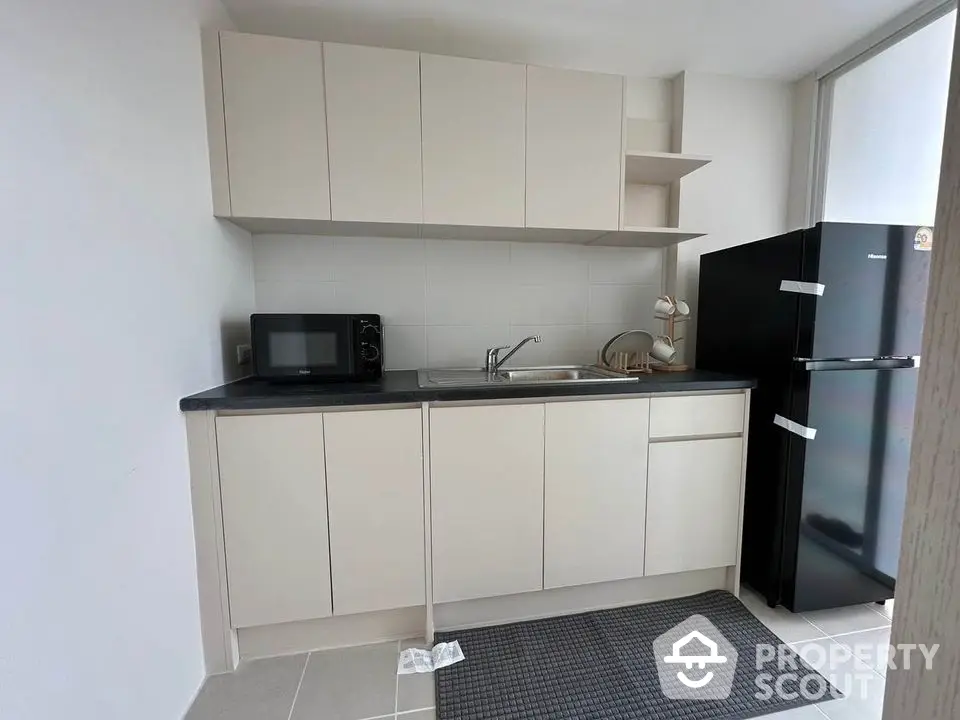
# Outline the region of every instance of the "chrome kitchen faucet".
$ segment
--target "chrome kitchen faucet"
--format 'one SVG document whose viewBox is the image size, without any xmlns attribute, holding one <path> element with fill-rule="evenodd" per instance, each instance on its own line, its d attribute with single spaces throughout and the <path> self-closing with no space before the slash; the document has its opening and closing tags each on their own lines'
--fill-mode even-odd
<svg viewBox="0 0 960 720">
<path fill-rule="evenodd" d="M 510 346 L 505 346 L 490 348 L 486 349 L 486 356 L 485 369 L 488 374 L 493 374 L 497 372 L 501 366 L 520 350 L 524 345 L 531 341 L 537 343 L 541 343 L 541 336 L 535 335 L 521 340 L 518 344 L 511 349 Z M 511 350 L 501 359 L 499 359 L 499 351 L 510 349 Z"/>
</svg>

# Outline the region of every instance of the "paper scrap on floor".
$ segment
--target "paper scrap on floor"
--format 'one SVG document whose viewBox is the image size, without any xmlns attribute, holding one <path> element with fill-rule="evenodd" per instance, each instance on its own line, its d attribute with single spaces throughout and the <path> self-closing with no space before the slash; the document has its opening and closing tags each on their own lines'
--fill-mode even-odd
<svg viewBox="0 0 960 720">
<path fill-rule="evenodd" d="M 399 657 L 397 674 L 428 673 L 464 660 L 464 656 L 457 640 L 449 643 L 439 643 L 430 650 L 414 648 L 405 649 L 401 652 Z"/>
</svg>

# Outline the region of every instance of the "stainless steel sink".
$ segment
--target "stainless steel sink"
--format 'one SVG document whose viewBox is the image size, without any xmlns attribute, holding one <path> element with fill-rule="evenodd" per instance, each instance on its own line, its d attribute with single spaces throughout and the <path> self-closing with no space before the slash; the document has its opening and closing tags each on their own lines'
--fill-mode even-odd
<svg viewBox="0 0 960 720">
<path fill-rule="evenodd" d="M 564 382 L 592 380 L 620 380 L 622 377 L 611 377 L 600 374 L 597 370 L 573 367 L 575 368 L 536 368 L 499 371 L 500 375 L 510 382 L 545 382 L 560 381 Z"/>
<path fill-rule="evenodd" d="M 501 370 L 494 374 L 489 374 L 482 370 L 461 370 L 457 369 L 441 370 L 418 370 L 418 383 L 420 387 L 485 387 L 513 385 L 556 385 L 571 384 L 637 382 L 637 378 L 594 366 L 547 366 L 509 369 Z"/>
</svg>

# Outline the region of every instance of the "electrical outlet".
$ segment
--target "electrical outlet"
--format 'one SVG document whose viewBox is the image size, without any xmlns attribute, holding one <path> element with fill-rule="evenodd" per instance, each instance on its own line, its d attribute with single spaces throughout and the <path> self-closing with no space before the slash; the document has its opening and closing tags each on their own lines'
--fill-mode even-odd
<svg viewBox="0 0 960 720">
<path fill-rule="evenodd" d="M 240 344 L 236 346 L 236 357 L 238 365 L 243 366 L 249 364 L 252 359 L 252 347 L 248 344 Z"/>
</svg>

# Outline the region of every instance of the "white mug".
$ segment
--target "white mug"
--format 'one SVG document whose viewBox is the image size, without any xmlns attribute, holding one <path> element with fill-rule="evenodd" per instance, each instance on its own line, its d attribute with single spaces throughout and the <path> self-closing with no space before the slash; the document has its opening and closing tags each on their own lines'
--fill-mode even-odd
<svg viewBox="0 0 960 720">
<path fill-rule="evenodd" d="M 652 357 L 668 365 L 672 363 L 678 353 L 672 341 L 668 336 L 661 336 L 656 339 L 650 352 Z"/>
<path fill-rule="evenodd" d="M 675 305 L 676 309 L 676 315 L 679 317 L 688 317 L 690 314 L 690 307 L 686 302 L 681 300 L 677 300 Z"/>
<path fill-rule="evenodd" d="M 667 296 L 658 298 L 654 307 L 655 313 L 666 316 L 672 316 L 677 310 L 677 305 Z"/>
</svg>

